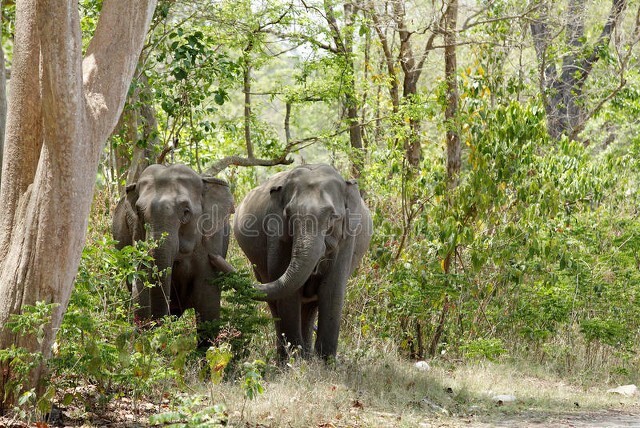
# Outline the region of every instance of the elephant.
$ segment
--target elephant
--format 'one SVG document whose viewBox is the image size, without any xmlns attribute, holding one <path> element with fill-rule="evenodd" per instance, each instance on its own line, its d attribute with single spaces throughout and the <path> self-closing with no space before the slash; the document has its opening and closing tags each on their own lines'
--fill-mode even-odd
<svg viewBox="0 0 640 428">
<path fill-rule="evenodd" d="M 335 168 L 326 164 L 300 165 L 289 171 L 278 173 L 250 192 L 238 207 L 234 221 L 234 235 L 240 247 L 253 265 L 255 276 L 260 283 L 254 286 L 261 293 L 259 299 L 267 301 L 274 320 L 278 343 L 277 348 L 280 361 L 285 361 L 288 355 L 288 346 L 301 347 L 305 359 L 315 355 L 327 360 L 336 357 L 342 311 L 347 281 L 359 264 L 368 248 L 372 233 L 371 215 L 362 198 L 355 180 L 345 180 Z M 312 351 L 312 340 L 317 317 L 316 341 Z"/>
<path fill-rule="evenodd" d="M 151 239 L 158 240 L 158 245 L 151 253 L 158 271 L 163 273 L 158 285 L 150 288 L 142 286 L 139 282 L 129 285 L 133 300 L 136 305 L 135 316 L 138 321 L 158 319 L 166 315 L 180 316 L 188 308 L 194 308 L 199 323 L 219 319 L 221 291 L 210 282 L 217 272 L 230 272 L 234 268 L 225 260 L 230 236 L 229 216 L 234 210 L 234 201 L 228 185 L 224 180 L 212 177 L 201 176 L 189 167 L 180 164 L 168 166 L 155 164 L 145 168 L 137 182 L 126 187 L 126 193 L 117 204 L 113 215 L 112 233 L 119 249 L 140 240 Z"/>
</svg>

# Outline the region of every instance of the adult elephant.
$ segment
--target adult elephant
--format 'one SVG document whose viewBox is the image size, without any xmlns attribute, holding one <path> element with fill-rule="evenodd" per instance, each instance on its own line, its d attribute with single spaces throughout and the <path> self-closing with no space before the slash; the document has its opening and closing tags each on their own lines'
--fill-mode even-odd
<svg viewBox="0 0 640 428">
<path fill-rule="evenodd" d="M 158 241 L 158 246 L 151 251 L 156 267 L 163 274 L 158 285 L 153 287 L 145 287 L 139 281 L 131 285 L 132 296 L 136 306 L 136 317 L 140 320 L 157 319 L 169 314 L 179 316 L 188 308 L 195 308 L 199 323 L 219 318 L 220 308 L 220 290 L 210 283 L 218 271 L 228 272 L 234 269 L 225 261 L 229 239 L 229 216 L 233 211 L 233 198 L 227 183 L 217 178 L 201 176 L 185 165 L 151 165 L 143 171 L 137 183 L 128 185 L 125 194 L 116 207 L 113 220 L 112 232 L 119 249 L 138 240 L 153 239 Z"/>
<path fill-rule="evenodd" d="M 346 282 L 360 262 L 368 247 L 372 232 L 370 213 L 360 195 L 356 181 L 346 180 L 330 165 L 318 164 L 299 166 L 290 171 L 277 174 L 249 193 L 238 208 L 234 222 L 234 234 L 240 246 L 254 266 L 255 273 L 260 284 L 255 285 L 268 303 L 274 319 L 278 341 L 278 351 L 281 359 L 287 358 L 287 344 L 301 347 L 305 356 L 312 356 L 312 337 L 317 315 L 317 334 L 314 353 L 326 359 L 336 355 Z"/>
</svg>

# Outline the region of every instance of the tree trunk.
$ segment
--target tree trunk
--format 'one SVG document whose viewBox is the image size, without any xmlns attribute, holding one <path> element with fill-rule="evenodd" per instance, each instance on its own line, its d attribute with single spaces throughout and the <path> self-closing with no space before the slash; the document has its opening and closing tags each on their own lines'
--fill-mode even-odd
<svg viewBox="0 0 640 428">
<path fill-rule="evenodd" d="M 539 67 L 540 90 L 546 114 L 548 134 L 556 140 L 564 135 L 575 138 L 586 118 L 583 92 L 585 83 L 595 64 L 600 58 L 600 53 L 610 42 L 612 32 L 619 22 L 621 14 L 626 6 L 626 0 L 613 0 L 609 15 L 597 40 L 592 47 L 585 46 L 584 22 L 585 16 L 585 0 L 569 0 L 565 26 L 567 54 L 563 57 L 560 74 L 558 72 L 554 58 L 548 54 L 549 48 L 554 41 L 552 31 L 549 24 L 549 6 L 545 3 L 541 4 L 539 17 L 530 26 Z"/>
<path fill-rule="evenodd" d="M 136 74 L 138 82 L 136 88 L 128 98 L 117 125 L 115 133 L 124 140 L 124 144 L 119 145 L 114 151 L 113 158 L 116 172 L 114 176 L 118 181 L 118 188 L 120 196 L 124 195 L 125 184 L 135 183 L 144 169 L 155 160 L 155 153 L 160 144 L 156 114 L 153 104 L 153 95 L 149 86 L 147 77 L 141 69 L 143 65 L 140 61 Z"/>
<path fill-rule="evenodd" d="M 456 187 L 458 182 L 458 177 L 461 166 L 461 148 L 458 130 L 457 121 L 459 98 L 457 83 L 456 30 L 457 32 L 458 0 L 450 0 L 445 15 L 445 32 L 444 36 L 445 46 L 445 77 L 447 97 L 447 103 L 445 111 L 447 156 L 447 177 L 450 188 Z"/>
<path fill-rule="evenodd" d="M 364 165 L 364 154 L 361 123 L 360 122 L 360 107 L 356 92 L 355 67 L 353 59 L 353 42 L 354 20 L 355 16 L 354 5 L 348 1 L 344 5 L 344 15 L 346 20 L 343 39 L 344 50 L 343 55 L 347 65 L 347 73 L 348 77 L 344 103 L 347 114 L 347 120 L 349 127 L 350 144 L 352 151 L 352 155 L 351 159 L 353 176 L 357 178 L 361 176 Z"/>
<path fill-rule="evenodd" d="M 15 345 L 49 357 L 54 338 L 69 300 L 85 239 L 86 229 L 100 153 L 121 112 L 157 0 L 105 0 L 94 36 L 83 60 L 81 35 L 77 0 L 23 0 L 16 3 L 16 37 L 9 103 L 3 176 L 0 191 L 0 200 L 4 213 L 0 220 L 0 349 Z M 22 307 L 41 301 L 55 304 L 43 341 L 31 336 L 11 334 L 6 325 L 10 315 L 20 313 Z M 43 365 L 32 372 L 26 389 L 38 386 L 42 371 Z M 5 391 L 7 376 L 0 378 L 0 391 Z M 4 375 L 11 375 L 7 365 L 2 368 Z"/>
<path fill-rule="evenodd" d="M 444 16 L 445 30 L 444 36 L 445 46 L 445 78 L 447 97 L 447 104 L 445 110 L 447 157 L 446 161 L 447 179 L 447 184 L 450 192 L 458 185 L 461 162 L 461 149 L 457 121 L 459 98 L 457 83 L 456 33 L 457 29 L 458 0 L 449 0 Z M 435 332 L 429 347 L 429 353 L 431 357 L 435 355 L 442 335 L 450 307 L 449 298 L 445 293 L 443 305 Z M 446 256 L 443 263 L 445 275 L 450 273 L 452 263 L 455 259 L 455 246 Z M 452 203 L 449 198 L 448 203 Z"/>
<path fill-rule="evenodd" d="M 6 79 L 5 60 L 5 56 L 2 44 L 2 35 L 0 31 L 0 181 L 1 183 L 2 173 L 3 154 L 5 134 L 7 106 L 6 99 Z M 0 27 L 2 23 L 2 1 L 0 1 Z"/>
<path fill-rule="evenodd" d="M 139 78 L 142 84 L 142 88 L 139 94 L 140 108 L 138 115 L 138 119 L 142 119 L 142 137 L 145 145 L 141 148 L 138 144 L 134 144 L 133 154 L 127 177 L 127 183 L 135 183 L 144 169 L 155 159 L 154 155 L 157 149 L 160 145 L 157 119 L 155 110 L 152 103 L 153 94 L 151 92 L 146 75 L 142 72 Z"/>
<path fill-rule="evenodd" d="M 400 41 L 400 64 L 403 71 L 403 102 L 408 103 L 413 103 L 417 94 L 417 84 L 421 73 L 421 69 L 416 62 L 410 40 L 411 34 L 406 27 L 405 16 L 405 4 L 401 1 L 393 2 L 394 16 Z M 414 169 L 419 167 L 422 156 L 421 144 L 419 136 L 420 125 L 420 121 L 413 117 L 409 117 L 409 129 L 404 143 L 405 153 L 405 157 L 409 166 Z"/>
<path fill-rule="evenodd" d="M 347 121 L 349 128 L 350 144 L 353 155 L 351 159 L 352 165 L 352 172 L 355 177 L 361 177 L 364 162 L 364 150 L 362 140 L 362 127 L 359 114 L 360 110 L 360 106 L 357 98 L 355 76 L 355 66 L 353 58 L 353 48 L 355 9 L 354 4 L 347 0 L 344 5 L 344 12 L 345 26 L 341 31 L 332 6 L 329 0 L 325 0 L 324 4 L 326 19 L 329 25 L 331 34 L 336 47 L 335 52 L 341 56 L 344 63 L 344 72 L 346 76 L 346 83 L 344 91 L 344 95 L 343 108 L 346 113 Z"/>
<path fill-rule="evenodd" d="M 245 51 L 245 62 L 243 72 L 244 111 L 244 134 L 247 153 L 248 158 L 254 158 L 253 146 L 251 132 L 252 109 L 251 92 L 251 65 L 249 55 L 250 57 L 251 44 Z"/>
<path fill-rule="evenodd" d="M 373 23 L 373 27 L 379 38 L 385 65 L 390 79 L 389 88 L 393 114 L 398 113 L 401 103 L 412 103 L 416 102 L 415 98 L 418 92 L 418 85 L 427 56 L 433 48 L 434 39 L 440 32 L 440 28 L 435 28 L 432 32 L 420 53 L 416 54 L 411 42 L 411 38 L 414 33 L 407 28 L 405 17 L 407 12 L 404 0 L 399 0 L 391 3 L 393 16 L 393 30 L 397 33 L 399 41 L 399 55 L 394 55 L 392 48 L 393 37 L 388 37 L 386 30 L 382 28 L 382 20 L 373 3 L 366 4 L 367 11 Z M 422 158 L 422 153 L 420 137 L 421 120 L 415 117 L 409 117 L 409 128 L 403 141 L 406 160 L 411 169 L 417 168 Z M 397 69 L 399 64 L 403 75 L 402 85 L 403 93 L 400 99 L 400 82 Z M 399 121 L 396 126 L 404 126 L 404 123 Z M 439 17 L 439 24 L 443 18 Z"/>
<path fill-rule="evenodd" d="M 139 113 L 136 107 L 139 101 L 138 96 L 138 91 L 137 89 L 132 92 L 125 105 L 128 106 L 123 109 L 119 123 L 122 126 L 121 133 L 124 143 L 118 145 L 115 149 L 115 166 L 119 195 L 124 196 L 126 185 L 129 183 L 128 176 L 130 169 L 133 164 L 133 160 L 139 138 L 138 128 L 139 126 Z M 130 148 L 132 154 L 129 155 Z"/>
</svg>

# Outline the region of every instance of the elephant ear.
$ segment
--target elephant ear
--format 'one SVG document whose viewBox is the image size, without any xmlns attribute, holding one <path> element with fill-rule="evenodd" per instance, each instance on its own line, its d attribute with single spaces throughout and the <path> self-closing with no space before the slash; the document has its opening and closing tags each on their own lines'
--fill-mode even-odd
<svg viewBox="0 0 640 428">
<path fill-rule="evenodd" d="M 136 204 L 138 197 L 137 185 L 135 183 L 126 186 L 126 193 L 119 201 L 115 209 L 112 230 L 113 238 L 118 241 L 118 249 L 128 245 L 132 245 L 135 241 L 144 240 L 145 236 L 143 221 L 137 213 Z"/>
<path fill-rule="evenodd" d="M 212 177 L 203 177 L 202 216 L 199 225 L 204 236 L 211 237 L 223 228 L 228 222 L 229 215 L 235 212 L 233 197 L 226 181 Z"/>
<path fill-rule="evenodd" d="M 345 222 L 343 226 L 343 239 L 356 233 L 356 229 L 361 222 L 360 216 L 362 215 L 361 205 L 362 203 L 358 185 L 356 179 L 351 179 L 349 180 L 345 180 L 346 186 L 345 205 L 346 211 Z"/>
</svg>

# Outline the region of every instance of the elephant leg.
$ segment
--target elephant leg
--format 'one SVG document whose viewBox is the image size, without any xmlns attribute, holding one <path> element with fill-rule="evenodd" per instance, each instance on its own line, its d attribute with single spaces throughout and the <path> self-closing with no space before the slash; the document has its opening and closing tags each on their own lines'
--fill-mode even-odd
<svg viewBox="0 0 640 428">
<path fill-rule="evenodd" d="M 322 279 L 316 275 L 312 275 L 306 282 L 302 289 L 301 308 L 301 324 L 304 354 L 306 358 L 312 356 L 313 346 L 313 334 L 318 311 L 318 290 Z"/>
<path fill-rule="evenodd" d="M 313 336 L 315 324 L 318 312 L 318 304 L 316 300 L 310 303 L 303 303 L 301 313 L 301 324 L 303 344 L 304 356 L 307 358 L 312 355 L 313 347 Z"/>
<path fill-rule="evenodd" d="M 257 280 L 262 283 L 262 282 L 266 282 L 266 280 L 263 280 L 264 275 L 261 274 L 255 266 L 254 265 L 253 270 L 254 274 Z"/>
<path fill-rule="evenodd" d="M 279 328 L 275 328 L 278 334 L 278 353 L 281 362 L 285 362 L 289 357 L 290 352 L 300 347 L 304 348 L 301 326 L 301 305 L 300 296 L 297 294 L 289 298 L 278 300 L 276 303 L 279 322 Z"/>
<path fill-rule="evenodd" d="M 353 252 L 353 239 L 349 239 L 338 252 L 334 256 L 334 261 L 326 273 L 318 292 L 318 303 L 319 307 L 318 314 L 318 326 L 317 337 L 315 345 L 315 350 L 318 355 L 324 359 L 331 357 L 335 357 L 337 350 L 338 342 L 346 285 L 350 272 L 351 260 Z"/>
<path fill-rule="evenodd" d="M 221 294 L 219 289 L 210 283 L 211 277 L 207 277 L 205 278 L 200 278 L 194 281 L 189 306 L 194 308 L 199 322 L 204 322 L 219 319 L 220 315 L 220 304 Z"/>
<path fill-rule="evenodd" d="M 315 349 L 316 354 L 325 359 L 336 355 L 337 349 L 344 297 L 346 285 L 346 277 L 343 281 L 337 280 L 328 282 L 320 291 L 318 306 L 318 328 Z"/>
<path fill-rule="evenodd" d="M 281 345 L 285 342 L 283 341 L 284 333 L 280 316 L 279 318 L 278 306 L 276 301 L 269 301 L 268 303 L 271 313 L 274 324 L 276 335 L 276 341 L 278 354 L 278 358 L 281 363 L 286 360 L 286 355 L 283 355 L 284 347 Z"/>
<path fill-rule="evenodd" d="M 267 261 L 267 265 L 268 281 L 272 281 L 280 277 L 286 270 L 290 263 L 291 251 L 291 245 L 281 241 L 278 236 L 269 236 L 267 243 L 268 248 Z"/>
<path fill-rule="evenodd" d="M 187 307 L 193 307 L 195 311 L 198 335 L 198 348 L 202 349 L 206 349 L 212 344 L 216 337 L 218 329 L 212 322 L 220 318 L 220 305 L 221 293 L 218 287 L 211 284 L 212 275 L 205 275 L 194 279 L 190 287 L 190 292 L 187 301 Z"/>
<path fill-rule="evenodd" d="M 268 302 L 272 315 L 276 332 L 276 338 L 279 362 L 284 363 L 288 360 L 290 350 L 298 346 L 303 346 L 300 315 L 300 307 L 301 303 L 297 294 L 286 299 Z M 268 250 L 266 264 L 266 272 L 260 272 L 254 267 L 254 271 L 258 280 L 262 283 L 274 280 L 283 274 L 289 265 L 291 250 L 290 245 L 283 243 L 277 235 L 267 237 L 267 244 Z"/>
</svg>

